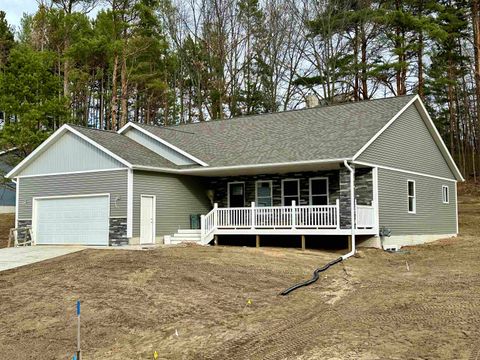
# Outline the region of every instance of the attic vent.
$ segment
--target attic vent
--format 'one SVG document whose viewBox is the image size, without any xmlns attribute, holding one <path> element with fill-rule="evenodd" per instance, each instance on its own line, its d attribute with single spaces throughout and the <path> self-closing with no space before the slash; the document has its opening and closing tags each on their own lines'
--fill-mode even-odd
<svg viewBox="0 0 480 360">
<path fill-rule="evenodd" d="M 317 96 L 313 94 L 311 94 L 306 96 L 306 102 L 307 108 L 313 108 L 318 106 L 319 104 L 319 100 Z"/>
</svg>

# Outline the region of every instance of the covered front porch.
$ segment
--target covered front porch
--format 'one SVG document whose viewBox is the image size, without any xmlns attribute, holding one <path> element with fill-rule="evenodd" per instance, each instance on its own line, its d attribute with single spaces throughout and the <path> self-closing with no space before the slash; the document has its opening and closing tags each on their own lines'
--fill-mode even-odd
<svg viewBox="0 0 480 360">
<path fill-rule="evenodd" d="M 213 204 L 212 210 L 207 214 L 201 216 L 201 233 L 202 243 L 209 243 L 217 235 L 351 235 L 351 209 L 350 172 L 344 166 L 338 169 L 278 174 L 262 174 L 243 176 L 212 178 L 208 180 L 209 194 Z M 357 168 L 355 172 L 354 226 L 356 235 L 378 235 L 378 212 L 376 188 L 376 169 L 368 168 Z"/>
</svg>

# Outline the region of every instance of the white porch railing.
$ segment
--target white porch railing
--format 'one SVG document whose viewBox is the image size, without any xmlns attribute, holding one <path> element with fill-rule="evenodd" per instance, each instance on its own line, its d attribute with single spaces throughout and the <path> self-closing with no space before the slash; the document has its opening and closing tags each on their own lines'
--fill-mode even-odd
<svg viewBox="0 0 480 360">
<path fill-rule="evenodd" d="M 214 208 L 206 215 L 201 216 L 202 243 L 207 243 L 212 240 L 216 230 L 239 230 L 239 234 L 242 230 L 286 230 L 290 231 L 305 230 L 324 230 L 331 229 L 333 233 L 340 230 L 340 205 L 338 199 L 335 205 L 324 205 L 318 206 L 314 205 L 302 206 L 298 206 L 293 202 L 292 206 L 287 206 L 257 207 L 253 202 L 251 207 L 229 208 L 218 208 L 218 204 L 214 204 Z M 375 213 L 374 206 L 357 206 L 356 217 L 356 229 L 373 229 L 375 226 Z"/>
<path fill-rule="evenodd" d="M 219 208 L 216 203 L 213 209 L 206 215 L 201 217 L 202 240 L 206 240 L 210 241 L 215 230 L 220 229 L 324 229 L 339 229 L 340 224 L 339 219 L 339 201 L 337 200 L 335 205 L 323 205 L 319 206 L 315 205 L 299 206 L 293 202 L 292 206 L 285 206 L 257 207 L 253 202 L 251 207 L 231 208 Z"/>
<path fill-rule="evenodd" d="M 356 206 L 356 228 L 359 229 L 366 229 L 373 228 L 375 225 L 375 210 L 373 206 L 357 205 Z"/>
</svg>

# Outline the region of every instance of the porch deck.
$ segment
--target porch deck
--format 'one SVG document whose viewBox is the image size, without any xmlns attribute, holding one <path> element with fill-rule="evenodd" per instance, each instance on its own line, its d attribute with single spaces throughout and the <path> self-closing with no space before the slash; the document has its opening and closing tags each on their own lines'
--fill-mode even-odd
<svg viewBox="0 0 480 360">
<path fill-rule="evenodd" d="M 297 206 L 294 201 L 291 206 L 280 206 L 258 207 L 253 201 L 250 207 L 220 208 L 215 203 L 213 209 L 206 215 L 201 216 L 201 233 L 202 243 L 206 244 L 212 240 L 215 235 L 347 235 L 351 234 L 351 228 L 342 228 L 340 221 L 340 204 L 337 200 L 335 205 L 307 205 Z M 355 234 L 360 235 L 376 235 L 378 231 L 374 206 L 356 205 L 356 221 Z"/>
</svg>

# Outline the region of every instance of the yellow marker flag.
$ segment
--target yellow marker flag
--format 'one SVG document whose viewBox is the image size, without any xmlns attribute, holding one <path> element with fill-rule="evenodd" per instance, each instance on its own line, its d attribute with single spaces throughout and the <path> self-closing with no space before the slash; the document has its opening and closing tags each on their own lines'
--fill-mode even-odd
<svg viewBox="0 0 480 360">
<path fill-rule="evenodd" d="M 159 356 L 156 350 L 153 355 L 155 360 L 158 359 L 158 355 Z"/>
<path fill-rule="evenodd" d="M 251 305 L 252 304 L 252 300 L 250 299 L 247 300 L 247 305 Z"/>
</svg>

